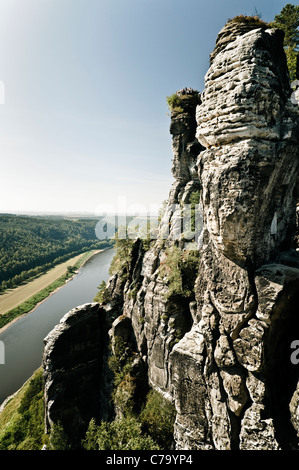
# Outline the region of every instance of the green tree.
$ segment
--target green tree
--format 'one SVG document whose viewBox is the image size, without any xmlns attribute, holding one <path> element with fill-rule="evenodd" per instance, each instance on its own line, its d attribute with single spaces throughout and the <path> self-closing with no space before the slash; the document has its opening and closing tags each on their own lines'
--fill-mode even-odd
<svg viewBox="0 0 299 470">
<path fill-rule="evenodd" d="M 173 444 L 173 432 L 176 413 L 174 405 L 165 398 L 158 392 L 152 389 L 148 394 L 145 407 L 141 413 L 140 418 L 143 432 L 151 436 L 154 441 L 157 442 L 162 449 L 170 450 Z"/>
<path fill-rule="evenodd" d="M 82 441 L 82 448 L 86 450 L 96 450 L 98 449 L 97 440 L 98 427 L 94 418 L 92 418 L 89 424 L 85 437 Z"/>
<path fill-rule="evenodd" d="M 74 267 L 72 266 L 67 266 L 67 274 L 70 275 L 74 273 Z"/>
<path fill-rule="evenodd" d="M 285 34 L 284 41 L 284 47 L 286 54 L 290 77 L 291 81 L 296 80 L 296 63 L 298 51 L 299 43 L 299 6 L 292 5 L 290 4 L 286 4 L 278 15 L 275 16 L 274 20 L 271 24 L 272 27 L 278 28 L 283 30 Z"/>
<path fill-rule="evenodd" d="M 58 423 L 54 423 L 51 429 L 49 444 L 50 442 L 50 449 L 53 450 L 70 450 L 70 446 L 68 442 L 67 438 L 62 425 L 59 421 Z"/>
<path fill-rule="evenodd" d="M 86 437 L 82 444 L 83 449 L 90 450 L 159 450 L 159 447 L 155 441 L 149 436 L 143 433 L 141 428 L 141 424 L 134 416 L 118 418 L 111 422 L 103 422 L 98 426 L 96 426 L 95 421 L 91 420 L 89 428 L 87 432 Z"/>
<path fill-rule="evenodd" d="M 110 298 L 109 299 L 109 295 L 106 289 L 106 282 L 103 280 L 98 287 L 98 291 L 96 295 L 93 300 L 95 301 L 93 302 L 97 302 L 101 304 L 105 304 L 109 302 Z"/>
<path fill-rule="evenodd" d="M 134 240 L 129 238 L 120 238 L 117 232 L 115 239 L 115 244 L 114 246 L 116 251 L 115 255 L 112 260 L 109 270 L 109 275 L 113 275 L 117 273 L 122 273 L 122 275 L 125 279 L 128 276 L 130 268 L 132 250 L 134 242 Z"/>
</svg>

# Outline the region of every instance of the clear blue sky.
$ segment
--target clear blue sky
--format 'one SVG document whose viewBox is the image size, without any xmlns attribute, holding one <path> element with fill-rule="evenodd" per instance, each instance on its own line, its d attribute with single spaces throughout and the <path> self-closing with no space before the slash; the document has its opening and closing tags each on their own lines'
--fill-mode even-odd
<svg viewBox="0 0 299 470">
<path fill-rule="evenodd" d="M 127 208 L 138 203 L 148 208 L 152 205 L 160 205 L 167 197 L 172 182 L 171 167 L 172 152 L 166 96 L 185 86 L 203 91 L 210 53 L 214 47 L 217 34 L 229 18 L 241 14 L 252 15 L 256 9 L 265 21 L 271 21 L 287 2 L 276 0 L 75 0 L 0 0 L 0 81 L 5 85 L 5 103 L 0 105 L 0 212 L 64 211 L 97 213 L 102 203 L 117 206 L 119 199 L 125 200 Z"/>
</svg>

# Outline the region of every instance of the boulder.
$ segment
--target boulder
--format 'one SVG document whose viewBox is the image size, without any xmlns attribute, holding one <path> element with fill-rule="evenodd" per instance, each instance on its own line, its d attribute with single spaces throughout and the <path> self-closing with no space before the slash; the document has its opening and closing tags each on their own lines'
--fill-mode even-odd
<svg viewBox="0 0 299 470">
<path fill-rule="evenodd" d="M 80 448 L 81 440 L 84 436 L 91 418 L 102 419 L 110 417 L 112 411 L 109 402 L 109 371 L 106 364 L 107 357 L 108 335 L 105 312 L 97 302 L 76 307 L 65 315 L 44 340 L 43 364 L 44 384 L 44 393 L 46 416 L 46 430 L 48 434 L 56 423 L 62 425 L 67 438 L 73 449 Z"/>
</svg>

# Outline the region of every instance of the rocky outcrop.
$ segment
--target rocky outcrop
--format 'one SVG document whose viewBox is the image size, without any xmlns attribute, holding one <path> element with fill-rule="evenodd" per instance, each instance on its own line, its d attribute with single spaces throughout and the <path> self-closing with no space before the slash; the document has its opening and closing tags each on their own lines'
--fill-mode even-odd
<svg viewBox="0 0 299 470">
<path fill-rule="evenodd" d="M 170 203 L 188 201 L 185 197 L 189 187 L 200 188 L 204 227 L 198 262 L 193 267 L 196 276 L 190 279 L 196 297 L 185 299 L 181 293 L 165 300 L 170 286 L 163 266 L 172 259 L 173 233 L 181 214 L 172 214 L 170 204 L 166 207 L 166 225 L 170 227 L 168 239 L 163 243 L 156 242 L 144 255 L 141 273 L 142 283 L 134 301 L 124 296 L 123 313 L 131 318 L 138 349 L 147 362 L 149 383 L 175 401 L 176 408 L 175 439 L 177 449 L 280 449 L 297 445 L 289 411 L 289 405 L 296 388 L 298 373 L 290 361 L 290 344 L 297 325 L 296 306 L 299 285 L 298 256 L 293 244 L 296 221 L 296 198 L 299 157 L 298 150 L 298 109 L 290 102 L 291 93 L 280 31 L 237 25 L 231 22 L 219 36 L 206 78 L 206 85 L 196 109 L 196 137 L 201 145 L 196 144 L 193 133 L 188 136 L 190 144 L 186 144 L 183 113 L 172 113 L 170 127 L 173 137 L 174 169 L 175 182 L 170 192 Z M 186 248 L 182 236 L 177 246 L 182 254 Z M 191 159 L 184 152 L 191 147 L 196 150 Z M 180 337 L 175 338 L 175 333 L 183 326 Z"/>
<path fill-rule="evenodd" d="M 108 345 L 109 341 L 105 311 L 96 303 L 83 305 L 73 309 L 62 318 L 60 322 L 48 335 L 44 341 L 43 363 L 46 417 L 46 432 L 49 433 L 54 424 L 62 425 L 67 438 L 73 449 L 80 448 L 81 439 L 84 437 L 91 418 L 100 419 L 110 419 L 112 412 L 110 401 L 110 395 L 111 373 L 107 366 Z"/>
<path fill-rule="evenodd" d="M 109 354 L 114 353 L 120 339 L 135 356 L 130 368 L 131 380 L 134 384 L 133 401 L 140 407 L 150 386 L 155 388 L 172 401 L 172 388 L 169 357 L 174 345 L 190 330 L 193 321 L 195 296 L 194 285 L 199 260 L 197 246 L 198 232 L 190 230 L 190 224 L 182 229 L 181 225 L 182 209 L 184 204 L 194 207 L 199 201 L 200 185 L 196 163 L 198 154 L 203 148 L 196 138 L 196 126 L 195 110 L 201 99 L 197 91 L 190 89 L 178 94 L 180 105 L 172 110 L 170 130 L 173 137 L 173 183 L 158 234 L 148 246 L 146 241 L 138 239 L 132 244 L 129 264 L 110 277 L 105 290 L 105 305 L 94 304 L 81 307 L 69 313 L 45 340 L 44 358 L 46 419 L 48 433 L 55 422 L 61 421 L 72 443 L 76 433 L 81 436 L 91 418 L 98 418 L 107 415 L 107 399 L 112 403 L 110 386 L 113 381 L 102 380 L 102 370 L 106 370 Z M 119 416 L 123 414 L 122 406 L 132 399 L 128 390 L 114 390 L 114 415 Z M 85 378 L 81 382 L 81 388 L 76 391 L 75 382 L 80 376 Z M 84 356 L 85 345 L 87 351 L 93 354 L 91 358 Z M 92 373 L 98 374 L 92 383 Z M 111 352 L 106 348 L 109 341 Z M 68 365 L 68 356 L 73 358 Z M 100 353 L 102 347 L 106 353 Z M 90 350 L 89 343 L 94 344 Z M 94 327 L 88 326 L 91 321 Z M 73 325 L 70 329 L 70 320 Z"/>
<path fill-rule="evenodd" d="M 180 105 L 172 111 L 170 130 L 173 137 L 173 173 L 175 180 L 171 189 L 157 238 L 146 247 L 144 241 L 138 239 L 132 248 L 131 267 L 123 287 L 123 297 L 113 306 L 114 310 L 121 311 L 122 319 L 126 317 L 130 320 L 135 346 L 135 350 L 143 359 L 149 385 L 158 389 L 166 396 L 172 397 L 169 363 L 169 356 L 174 345 L 192 326 L 192 303 L 195 299 L 193 290 L 198 262 L 198 252 L 194 255 L 194 246 L 191 251 L 187 245 L 195 241 L 195 236 L 184 239 L 184 234 L 181 229 L 181 209 L 183 204 L 188 204 L 192 195 L 196 195 L 200 188 L 196 163 L 198 152 L 203 148 L 195 137 L 196 129 L 195 110 L 200 100 L 198 91 L 188 89 L 184 94 L 178 93 Z M 119 272 L 113 279 L 116 284 L 124 276 Z M 104 307 L 111 310 L 111 303 Z M 115 299 L 114 293 L 111 298 Z"/>
<path fill-rule="evenodd" d="M 99 322 L 97 327 L 88 330 L 89 314 L 82 317 L 84 328 L 71 342 L 67 339 L 68 321 L 63 320 L 46 341 L 45 353 L 46 401 L 48 423 L 67 413 L 59 406 L 59 397 L 68 397 L 60 371 L 68 378 L 67 354 L 60 364 L 59 343 L 67 350 L 95 340 L 92 357 L 83 363 L 95 365 L 90 377 L 99 369 L 96 382 L 89 382 L 96 414 L 103 414 L 96 398 L 104 394 L 100 378 L 104 366 L 97 355 L 106 342 L 108 329 L 112 348 L 118 338 L 129 345 L 134 354 L 133 376 L 140 385 L 138 396 L 141 401 L 148 387 L 155 388 L 176 405 L 176 419 L 173 431 L 176 450 L 260 450 L 297 449 L 299 430 L 299 366 L 290 360 L 291 347 L 299 329 L 299 256 L 294 242 L 296 233 L 296 204 L 298 196 L 299 152 L 299 115 L 297 105 L 293 103 L 284 52 L 282 31 L 240 20 L 228 22 L 219 34 L 206 77 L 204 93 L 189 89 L 177 91 L 176 104 L 171 113 L 170 131 L 173 137 L 173 182 L 157 237 L 150 241 L 138 239 L 133 243 L 129 264 L 109 279 L 105 305 L 88 307 L 91 321 Z M 74 356 L 71 351 L 70 385 L 78 364 L 83 364 L 81 352 Z M 192 223 L 190 227 L 181 222 L 185 205 L 189 205 Z M 73 396 L 70 409 L 80 409 L 79 416 L 85 415 L 83 400 L 79 406 Z M 198 221 L 201 229 L 193 230 Z M 73 313 L 69 317 L 82 318 Z"/>
<path fill-rule="evenodd" d="M 200 187 L 199 183 L 197 167 L 197 157 L 199 153 L 203 148 L 195 137 L 197 125 L 195 114 L 196 107 L 200 102 L 200 95 L 196 90 L 190 89 L 185 90 L 180 90 L 176 93 L 179 99 L 179 106 L 173 108 L 171 114 L 170 132 L 172 136 L 172 146 L 173 158 L 172 173 L 175 180 L 170 191 L 168 205 L 186 201 L 191 191 Z"/>
<path fill-rule="evenodd" d="M 289 247 L 295 226 L 295 199 L 293 193 L 297 179 L 298 167 L 297 159 L 298 129 L 297 108 L 290 102 L 290 87 L 283 53 L 281 32 L 276 30 L 264 30 L 257 29 L 239 36 L 217 54 L 206 76 L 206 85 L 202 98 L 202 105 L 197 108 L 197 138 L 207 149 L 201 156 L 200 161 L 203 196 L 206 218 L 206 225 L 213 243 L 226 257 L 242 265 L 249 263 L 256 266 L 272 258 L 285 246 Z M 214 171 L 221 166 L 221 171 Z"/>
<path fill-rule="evenodd" d="M 177 448 L 214 448 L 219 450 L 242 449 L 269 449 L 292 448 L 296 443 L 294 430 L 290 424 L 289 404 L 299 374 L 290 362 L 290 346 L 298 321 L 295 313 L 299 288 L 298 256 L 293 246 L 296 215 L 296 196 L 299 158 L 298 143 L 298 110 L 290 101 L 291 94 L 282 45 L 282 33 L 276 30 L 254 29 L 236 34 L 237 25 L 232 25 L 232 38 L 228 40 L 229 24 L 226 28 L 226 42 L 220 37 L 221 45 L 217 44 L 206 79 L 201 105 L 197 107 L 197 137 L 206 150 L 199 155 L 198 164 L 201 185 L 204 220 L 204 239 L 196 289 L 199 321 L 174 349 L 171 355 L 174 383 L 174 394 L 178 412 L 176 424 Z M 189 383 L 190 398 L 181 392 L 179 383 Z M 192 391 L 197 383 L 201 391 L 196 404 Z M 185 359 L 187 350 L 189 367 L 180 367 Z M 197 369 L 197 374 L 189 374 L 192 369 Z M 194 416 L 201 425 L 194 425 Z"/>
</svg>

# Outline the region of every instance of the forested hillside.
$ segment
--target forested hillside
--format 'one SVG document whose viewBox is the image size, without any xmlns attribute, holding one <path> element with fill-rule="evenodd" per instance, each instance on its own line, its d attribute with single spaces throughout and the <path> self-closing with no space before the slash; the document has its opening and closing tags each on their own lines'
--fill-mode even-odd
<svg viewBox="0 0 299 470">
<path fill-rule="evenodd" d="M 96 219 L 50 218 L 8 215 L 0 215 L 0 288 L 3 290 L 8 287 L 12 287 L 48 269 L 54 265 L 86 250 L 104 248 L 110 245 L 110 241 L 102 241 L 98 240 L 95 233 Z"/>
</svg>

